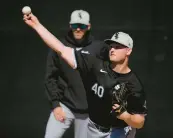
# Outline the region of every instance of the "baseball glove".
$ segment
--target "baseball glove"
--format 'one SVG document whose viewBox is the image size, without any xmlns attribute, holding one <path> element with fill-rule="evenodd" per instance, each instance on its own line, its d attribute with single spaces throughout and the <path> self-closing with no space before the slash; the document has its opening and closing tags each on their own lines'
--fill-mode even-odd
<svg viewBox="0 0 173 138">
<path fill-rule="evenodd" d="M 112 110 L 111 112 L 114 112 L 116 116 L 118 116 L 122 114 L 122 113 L 126 111 L 127 107 L 127 99 L 128 97 L 131 93 L 128 88 L 127 86 L 127 82 L 123 83 L 120 83 L 116 84 L 114 88 L 113 87 L 112 96 L 112 102 L 113 106 L 115 104 L 121 105 L 117 108 Z"/>
</svg>

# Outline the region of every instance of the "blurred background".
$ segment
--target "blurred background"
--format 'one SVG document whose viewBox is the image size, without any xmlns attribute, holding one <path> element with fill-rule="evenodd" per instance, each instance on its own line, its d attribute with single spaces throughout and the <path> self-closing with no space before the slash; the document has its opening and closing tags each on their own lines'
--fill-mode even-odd
<svg viewBox="0 0 173 138">
<path fill-rule="evenodd" d="M 44 79 L 47 53 L 48 49 L 36 33 L 23 22 L 21 10 L 23 6 L 29 5 L 32 9 L 33 12 L 39 19 L 53 34 L 59 38 L 64 36 L 68 30 L 70 17 L 72 11 L 78 9 L 83 9 L 89 12 L 91 16 L 92 34 L 97 38 L 102 40 L 110 37 L 117 31 L 123 31 L 129 33 L 134 40 L 134 47 L 133 54 L 130 60 L 130 65 L 136 73 L 137 72 L 143 83 L 147 94 L 148 110 L 149 110 L 146 123 L 144 128 L 138 131 L 136 138 L 169 138 L 173 137 L 172 128 L 173 118 L 172 93 L 173 63 L 172 61 L 173 57 L 172 50 L 173 52 L 173 15 L 172 17 L 173 10 L 171 6 L 171 0 L 108 0 L 104 1 L 90 0 L 85 1 L 83 0 L 65 0 L 61 1 L 55 0 L 43 1 L 29 0 L 31 1 L 22 0 L 10 1 L 6 0 L 1 3 L 0 13 L 1 17 L 0 24 L 0 105 L 0 138 L 43 138 L 47 121 L 50 111 L 50 107 L 44 89 Z M 73 129 L 71 129 L 65 134 L 64 138 L 73 138 Z"/>
</svg>

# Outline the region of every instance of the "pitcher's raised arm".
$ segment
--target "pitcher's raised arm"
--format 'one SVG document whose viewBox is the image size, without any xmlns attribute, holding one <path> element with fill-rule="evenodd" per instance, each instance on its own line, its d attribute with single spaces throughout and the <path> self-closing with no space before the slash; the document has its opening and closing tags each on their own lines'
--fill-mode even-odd
<svg viewBox="0 0 173 138">
<path fill-rule="evenodd" d="M 75 66 L 75 58 L 73 53 L 73 48 L 68 47 L 66 46 L 62 43 L 50 32 L 40 23 L 36 16 L 35 17 L 32 13 L 28 15 L 24 15 L 23 18 L 26 24 L 28 25 L 36 31 L 41 38 L 47 45 L 48 46 L 59 54 L 73 69 Z"/>
</svg>

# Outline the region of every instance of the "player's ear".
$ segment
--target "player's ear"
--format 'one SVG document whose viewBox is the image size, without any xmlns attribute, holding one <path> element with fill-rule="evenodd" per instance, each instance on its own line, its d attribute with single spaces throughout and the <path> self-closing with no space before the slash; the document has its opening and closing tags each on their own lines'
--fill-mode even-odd
<svg viewBox="0 0 173 138">
<path fill-rule="evenodd" d="M 131 47 L 130 49 L 129 47 L 127 50 L 127 54 L 129 57 L 132 51 Z"/>
<path fill-rule="evenodd" d="M 91 28 L 91 24 L 88 25 L 88 30 L 92 29 Z"/>
</svg>

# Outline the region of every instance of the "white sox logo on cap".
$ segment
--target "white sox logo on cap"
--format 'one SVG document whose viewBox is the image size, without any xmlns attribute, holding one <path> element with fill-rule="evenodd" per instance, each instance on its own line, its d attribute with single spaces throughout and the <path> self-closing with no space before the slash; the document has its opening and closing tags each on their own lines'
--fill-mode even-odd
<svg viewBox="0 0 173 138">
<path fill-rule="evenodd" d="M 114 37 L 116 38 L 114 39 L 118 39 L 119 35 L 119 32 L 115 33 Z"/>
<path fill-rule="evenodd" d="M 79 11 L 78 15 L 81 20 L 82 18 L 81 13 Z"/>
</svg>

